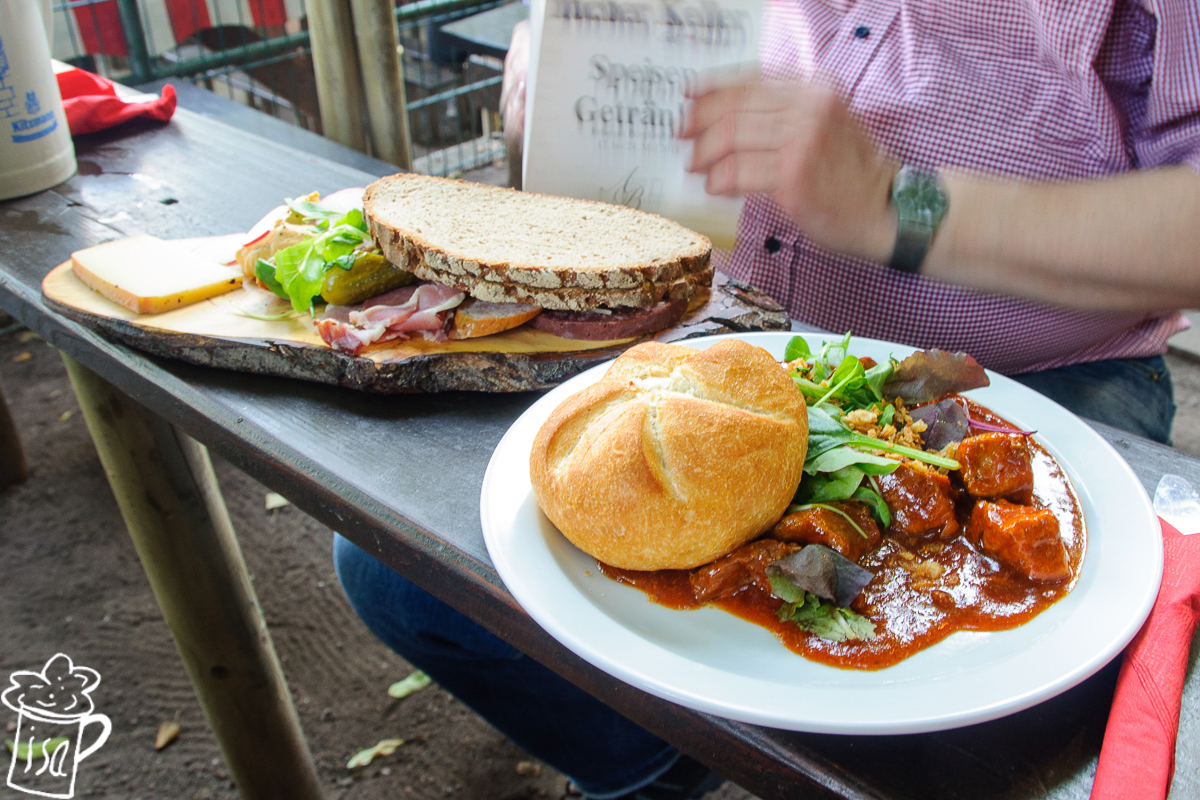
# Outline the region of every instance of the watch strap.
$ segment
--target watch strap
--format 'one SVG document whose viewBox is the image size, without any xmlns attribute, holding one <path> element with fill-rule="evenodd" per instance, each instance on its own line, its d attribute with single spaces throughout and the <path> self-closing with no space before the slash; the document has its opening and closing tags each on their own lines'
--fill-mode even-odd
<svg viewBox="0 0 1200 800">
<path fill-rule="evenodd" d="M 948 200 L 945 189 L 937 174 L 904 165 L 894 177 L 891 189 L 891 200 L 897 215 L 897 230 L 894 250 L 888 266 L 892 269 L 910 274 L 918 274 L 936 232 L 947 210 Z"/>
<path fill-rule="evenodd" d="M 910 274 L 918 274 L 933 237 L 933 229 L 923 226 L 898 224 L 897 233 L 893 253 L 888 265 L 891 269 Z"/>
</svg>

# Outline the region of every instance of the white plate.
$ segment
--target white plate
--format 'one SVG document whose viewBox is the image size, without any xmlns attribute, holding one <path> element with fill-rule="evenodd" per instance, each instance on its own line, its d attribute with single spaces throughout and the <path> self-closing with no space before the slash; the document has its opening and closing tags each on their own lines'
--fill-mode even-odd
<svg viewBox="0 0 1200 800">
<path fill-rule="evenodd" d="M 888 669 L 876 671 L 843 670 L 811 662 L 785 648 L 770 632 L 713 607 L 681 612 L 651 603 L 643 592 L 603 577 L 593 559 L 570 545 L 538 508 L 529 483 L 528 464 L 533 439 L 549 413 L 568 396 L 597 381 L 608 367 L 604 364 L 578 376 L 545 395 L 517 420 L 494 451 L 482 486 L 481 513 L 484 536 L 495 567 L 517 601 L 547 632 L 582 658 L 618 678 L 659 697 L 714 715 L 777 728 L 839 734 L 901 734 L 947 729 L 990 720 L 1032 706 L 1086 679 L 1119 653 L 1140 628 L 1155 601 L 1163 567 L 1159 526 L 1147 496 L 1133 472 L 1106 441 L 1070 412 L 1012 380 L 991 373 L 992 385 L 968 394 L 1024 429 L 1037 429 L 1039 439 L 1061 463 L 1080 494 L 1089 538 L 1081 577 L 1071 593 L 1025 625 L 1005 632 L 960 632 Z M 851 352 L 881 361 L 893 354 L 902 359 L 912 348 L 855 338 Z M 738 334 L 781 358 L 790 333 Z M 689 345 L 703 349 L 726 336 L 689 340 Z M 816 346 L 827 337 L 804 334 Z"/>
</svg>

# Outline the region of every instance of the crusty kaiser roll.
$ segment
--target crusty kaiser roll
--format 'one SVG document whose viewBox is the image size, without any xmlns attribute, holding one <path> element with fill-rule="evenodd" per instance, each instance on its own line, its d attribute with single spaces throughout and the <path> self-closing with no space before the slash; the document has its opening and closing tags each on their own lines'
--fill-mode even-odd
<svg viewBox="0 0 1200 800">
<path fill-rule="evenodd" d="M 807 447 L 807 414 L 803 395 L 767 351 L 738 340 L 726 340 L 706 350 L 649 342 L 633 347 L 617 359 L 599 383 L 566 399 L 551 415 L 535 438 L 530 461 L 531 480 L 540 508 L 574 545 L 606 564 L 632 570 L 684 569 L 707 563 L 768 530 L 782 516 L 800 480 Z"/>
</svg>

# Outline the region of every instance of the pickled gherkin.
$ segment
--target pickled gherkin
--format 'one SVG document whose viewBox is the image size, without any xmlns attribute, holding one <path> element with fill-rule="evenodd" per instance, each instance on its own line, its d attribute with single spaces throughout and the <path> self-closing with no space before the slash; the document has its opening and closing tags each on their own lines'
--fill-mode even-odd
<svg viewBox="0 0 1200 800">
<path fill-rule="evenodd" d="M 329 303 L 339 305 L 351 305 L 414 281 L 413 274 L 393 265 L 378 253 L 365 253 L 357 257 L 350 269 L 333 268 L 326 273 L 321 292 L 322 297 Z"/>
</svg>

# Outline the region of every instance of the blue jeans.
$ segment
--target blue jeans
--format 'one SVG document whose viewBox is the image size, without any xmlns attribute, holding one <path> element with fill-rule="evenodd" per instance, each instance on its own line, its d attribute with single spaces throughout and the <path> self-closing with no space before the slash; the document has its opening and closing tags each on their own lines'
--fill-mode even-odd
<svg viewBox="0 0 1200 800">
<path fill-rule="evenodd" d="M 376 636 L 527 751 L 568 775 L 586 795 L 601 800 L 640 788 L 668 769 L 679 755 L 676 750 L 427 593 L 336 533 L 333 553 L 338 577 L 354 609 Z M 1174 411 L 1170 378 L 1162 358 L 1100 362 L 1014 377 L 1080 414 L 1166 443 Z"/>
<path fill-rule="evenodd" d="M 1077 414 L 1166 444 L 1170 444 L 1170 432 L 1176 408 L 1170 374 L 1162 356 L 1143 359 L 1110 360 L 1080 364 L 1040 372 L 1011 376 L 1016 380 L 1045 395 Z"/>
<path fill-rule="evenodd" d="M 564 773 L 588 796 L 601 800 L 641 788 L 672 766 L 678 757 L 678 751 L 404 578 L 340 535 L 334 534 L 334 558 L 337 575 L 355 611 L 377 637 L 527 751 Z"/>
</svg>

